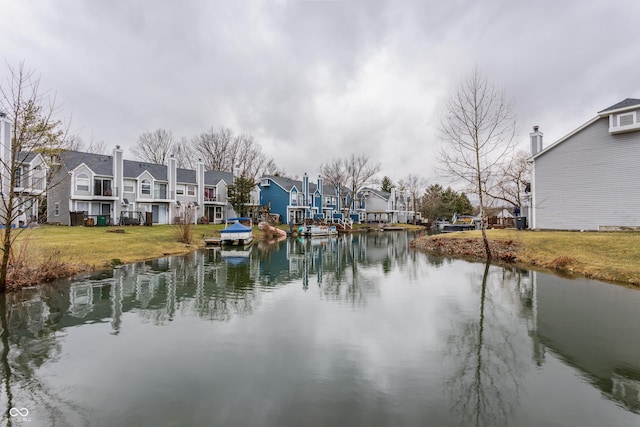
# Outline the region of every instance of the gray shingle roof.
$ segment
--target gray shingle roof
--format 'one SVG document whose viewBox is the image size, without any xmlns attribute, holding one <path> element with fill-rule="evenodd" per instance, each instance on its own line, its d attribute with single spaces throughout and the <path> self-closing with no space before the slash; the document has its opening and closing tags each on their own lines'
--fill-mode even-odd
<svg viewBox="0 0 640 427">
<path fill-rule="evenodd" d="M 622 101 L 615 104 L 599 112 L 600 113 L 619 109 L 633 106 L 638 105 L 640 105 L 640 99 L 628 98 L 627 98 Z"/>
<path fill-rule="evenodd" d="M 84 163 L 97 175 L 109 176 L 113 176 L 113 172 L 112 167 L 113 163 L 112 156 L 81 152 L 68 150 L 69 151 L 63 151 L 60 155 L 60 163 L 65 166 L 68 171 L 72 170 Z"/>
<path fill-rule="evenodd" d="M 221 181 L 219 180 L 224 180 L 227 185 L 231 184 L 233 181 L 233 174 L 229 172 L 217 171 L 205 171 L 205 185 L 215 185 Z"/>
<path fill-rule="evenodd" d="M 285 189 L 285 190 L 289 191 L 295 186 L 300 192 L 302 189 L 302 181 L 279 176 L 269 175 L 262 177 L 273 181 Z M 335 186 L 331 185 L 323 184 L 323 195 L 334 195 L 336 192 Z M 310 193 L 316 192 L 317 187 L 317 183 L 311 182 L 311 178 L 309 181 L 309 189 Z M 343 189 L 343 193 L 348 190 Z"/>
<path fill-rule="evenodd" d="M 18 155 L 18 162 L 23 163 L 30 163 L 37 155 L 37 153 L 29 152 L 30 153 L 23 152 L 19 152 Z"/>
<path fill-rule="evenodd" d="M 177 171 L 177 182 L 180 183 L 196 184 L 197 182 L 196 175 L 196 171 L 195 170 L 178 168 Z"/>
<path fill-rule="evenodd" d="M 164 165 L 147 163 L 141 161 L 137 161 L 123 160 L 123 166 L 124 178 L 136 178 L 146 170 L 157 180 L 165 181 L 168 179 L 167 174 L 167 166 Z"/>
</svg>

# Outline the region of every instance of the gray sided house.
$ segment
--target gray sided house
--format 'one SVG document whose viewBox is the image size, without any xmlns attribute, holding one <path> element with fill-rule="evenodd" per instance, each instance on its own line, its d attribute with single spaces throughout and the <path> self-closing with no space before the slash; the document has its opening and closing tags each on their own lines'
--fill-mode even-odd
<svg viewBox="0 0 640 427">
<path fill-rule="evenodd" d="M 389 192 L 366 187 L 360 190 L 358 194 L 358 209 L 360 216 L 365 222 L 388 223 L 408 223 L 413 221 L 414 217 L 412 202 L 410 196 L 401 191 L 398 191 L 394 188 Z M 416 220 L 421 220 L 419 212 Z"/>
<path fill-rule="evenodd" d="M 183 220 L 189 212 L 193 222 L 206 218 L 210 222 L 221 223 L 234 213 L 227 201 L 227 184 L 233 180 L 231 173 L 204 170 L 204 164 L 200 161 L 195 170 L 177 168 L 177 161 L 170 157 L 168 165 L 153 164 L 141 161 L 124 160 L 122 150 L 118 146 L 110 156 L 73 151 L 66 151 L 60 154 L 59 162 L 54 168 L 52 186 L 48 191 L 47 222 L 70 225 L 78 222 L 76 213 L 83 213 L 83 219 L 98 225 L 109 224 L 136 224 L 150 219 L 153 224 L 173 224 Z"/>
<path fill-rule="evenodd" d="M 608 230 L 640 228 L 640 120 L 640 99 L 628 98 L 599 112 L 598 115 L 569 134 L 546 148 L 543 148 L 542 135 L 537 126 L 531 134 L 532 162 L 532 175 L 530 227 L 536 229 L 581 230 Z"/>
</svg>

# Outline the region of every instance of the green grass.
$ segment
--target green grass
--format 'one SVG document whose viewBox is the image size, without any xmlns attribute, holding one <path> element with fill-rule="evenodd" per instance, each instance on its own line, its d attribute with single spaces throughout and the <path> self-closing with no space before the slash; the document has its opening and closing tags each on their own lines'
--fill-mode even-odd
<svg viewBox="0 0 640 427">
<path fill-rule="evenodd" d="M 46 225 L 33 229 L 24 230 L 19 236 L 18 243 L 28 245 L 29 252 L 43 259 L 46 254 L 58 252 L 61 261 L 72 264 L 89 268 L 98 268 L 112 265 L 116 259 L 121 263 L 127 263 L 156 258 L 168 255 L 176 255 L 190 252 L 204 245 L 203 238 L 219 236 L 222 225 L 194 225 L 193 242 L 189 244 L 179 242 L 175 228 L 171 225 L 118 227 L 125 233 L 108 232 L 114 230 L 114 227 L 82 227 L 50 226 Z M 259 232 L 254 233 L 258 236 Z"/>
<path fill-rule="evenodd" d="M 522 243 L 522 248 L 517 255 L 521 263 L 548 268 L 563 270 L 598 279 L 640 285 L 640 232 L 574 232 L 552 231 L 520 231 L 512 229 L 487 230 L 488 239 L 501 240 L 513 240 Z M 474 237 L 481 238 L 480 230 L 461 233 L 452 233 L 441 236 L 448 237 Z"/>
</svg>

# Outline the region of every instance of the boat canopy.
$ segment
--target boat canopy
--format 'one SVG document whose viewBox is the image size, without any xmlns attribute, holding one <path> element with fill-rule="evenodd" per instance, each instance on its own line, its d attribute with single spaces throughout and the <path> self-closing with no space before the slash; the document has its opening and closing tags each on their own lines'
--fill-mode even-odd
<svg viewBox="0 0 640 427">
<path fill-rule="evenodd" d="M 222 232 L 220 233 L 233 233 L 244 232 L 248 232 L 252 231 L 252 228 L 239 223 L 240 222 L 235 222 L 224 229 L 220 231 Z"/>
</svg>

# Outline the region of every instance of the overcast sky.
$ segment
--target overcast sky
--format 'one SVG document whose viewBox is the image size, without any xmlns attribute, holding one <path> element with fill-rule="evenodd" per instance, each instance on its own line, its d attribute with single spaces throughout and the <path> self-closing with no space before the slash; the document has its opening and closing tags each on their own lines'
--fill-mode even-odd
<svg viewBox="0 0 640 427">
<path fill-rule="evenodd" d="M 41 87 L 56 93 L 63 117 L 72 116 L 72 128 L 86 140 L 104 141 L 110 153 L 117 144 L 128 150 L 142 133 L 160 128 L 171 130 L 175 136 L 189 138 L 212 127 L 226 126 L 238 133 L 250 133 L 289 175 L 318 174 L 321 162 L 352 154 L 368 154 L 394 182 L 412 172 L 433 182 L 448 183 L 435 173 L 435 154 L 441 145 L 438 130 L 446 100 L 475 65 L 515 100 L 519 130 L 518 141 L 525 149 L 532 126 L 539 124 L 546 146 L 595 116 L 597 112 L 627 97 L 640 98 L 638 21 L 640 1 L 582 1 L 348 0 L 213 1 L 195 0 L 167 1 L 153 0 L 29 1 L 1 1 L 0 6 L 0 56 L 13 67 L 22 61 L 41 76 Z M 6 77 L 6 65 L 1 63 L 0 76 Z"/>
</svg>

